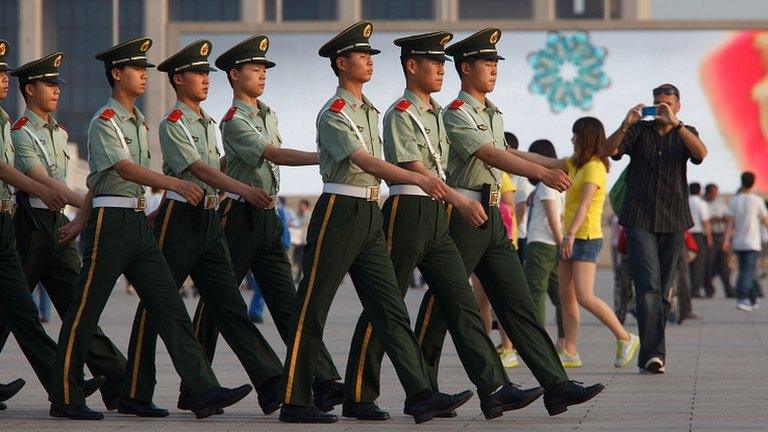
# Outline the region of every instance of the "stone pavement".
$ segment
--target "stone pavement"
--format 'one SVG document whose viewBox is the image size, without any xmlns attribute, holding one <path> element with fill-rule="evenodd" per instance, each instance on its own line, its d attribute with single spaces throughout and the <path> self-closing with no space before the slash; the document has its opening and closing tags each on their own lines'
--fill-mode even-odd
<svg viewBox="0 0 768 432">
<path fill-rule="evenodd" d="M 48 417 L 48 404 L 41 387 L 12 337 L 0 358 L 0 381 L 7 382 L 21 376 L 27 381 L 26 387 L 8 403 L 8 410 L 0 412 L 0 430 L 7 431 L 302 431 L 348 430 L 353 431 L 480 431 L 503 430 L 534 431 L 727 431 L 767 431 L 768 425 L 768 310 L 747 313 L 736 311 L 734 301 L 719 299 L 695 301 L 694 309 L 703 319 L 668 328 L 668 371 L 666 375 L 640 376 L 635 367 L 618 370 L 612 366 L 615 347 L 611 334 L 591 316 L 583 315 L 581 350 L 584 367 L 570 370 L 571 378 L 589 383 L 602 382 L 608 387 L 599 397 L 560 416 L 548 417 L 541 401 L 521 411 L 511 413 L 492 421 L 486 421 L 481 415 L 476 397 L 460 409 L 455 419 L 437 419 L 418 427 L 402 413 L 403 394 L 390 362 L 385 359 L 380 405 L 392 414 L 393 420 L 380 423 L 362 422 L 342 419 L 335 425 L 291 425 L 278 423 L 277 414 L 266 418 L 257 408 L 254 394 L 227 410 L 224 415 L 196 422 L 192 414 L 175 410 L 179 380 L 162 343 L 158 343 L 158 385 L 154 402 L 171 410 L 171 416 L 164 419 L 141 419 L 108 412 L 101 422 L 76 422 Z M 325 329 L 325 340 L 343 376 L 348 344 L 360 306 L 350 284 L 346 282 L 339 291 Z M 127 349 L 130 327 L 137 299 L 116 288 L 100 323 L 121 349 Z M 461 367 L 452 344 L 448 340 L 441 366 L 441 386 L 444 391 L 456 391 L 472 387 Z M 213 367 L 223 385 L 235 385 L 247 382 L 247 377 L 228 346 L 221 340 Z M 611 303 L 612 274 L 602 269 L 597 278 L 597 294 Z M 285 349 L 268 317 L 260 327 L 282 358 Z M 530 373 L 522 366 L 508 371 L 512 380 L 526 387 L 536 385 Z M 415 314 L 422 293 L 413 289 L 407 297 L 408 308 Z M 60 324 L 56 316 L 45 328 L 55 339 Z M 88 400 L 92 408 L 103 409 L 100 398 L 95 395 Z M 187 306 L 192 313 L 196 299 L 188 299 Z M 627 325 L 634 332 L 636 322 L 630 317 Z M 553 320 L 549 319 L 548 331 L 553 332 Z"/>
</svg>

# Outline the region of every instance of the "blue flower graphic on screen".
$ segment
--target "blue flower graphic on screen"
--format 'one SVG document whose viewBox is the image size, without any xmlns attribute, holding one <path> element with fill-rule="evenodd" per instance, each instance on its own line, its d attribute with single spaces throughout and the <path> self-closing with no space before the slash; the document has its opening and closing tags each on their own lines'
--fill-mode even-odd
<svg viewBox="0 0 768 432">
<path fill-rule="evenodd" d="M 607 53 L 607 48 L 593 45 L 590 41 L 588 33 L 578 32 L 571 35 L 564 35 L 558 32 L 549 32 L 546 37 L 545 47 L 541 50 L 529 53 L 528 60 L 534 72 L 529 88 L 532 93 L 545 95 L 552 111 L 559 112 L 570 105 L 585 110 L 591 109 L 594 94 L 610 85 L 610 80 L 602 69 Z"/>
</svg>

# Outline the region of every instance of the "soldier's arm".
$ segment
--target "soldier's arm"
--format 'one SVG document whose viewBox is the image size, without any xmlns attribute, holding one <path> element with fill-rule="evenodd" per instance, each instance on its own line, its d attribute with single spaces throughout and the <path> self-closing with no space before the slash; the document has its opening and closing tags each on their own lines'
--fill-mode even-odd
<svg viewBox="0 0 768 432">
<path fill-rule="evenodd" d="M 240 118 L 232 118 L 224 123 L 223 132 L 225 139 L 225 146 L 228 150 L 233 152 L 243 161 L 254 166 L 260 163 L 263 158 L 277 165 L 296 166 L 314 165 L 318 164 L 318 156 L 316 152 L 310 152 L 280 148 L 269 138 L 257 133 Z"/>
<path fill-rule="evenodd" d="M 424 175 L 409 171 L 372 156 L 365 149 L 358 149 L 349 156 L 350 160 L 366 172 L 377 177 L 382 178 L 393 183 L 412 184 L 418 186 L 433 198 L 442 200 L 448 192 L 448 186 L 436 177 Z"/>
<path fill-rule="evenodd" d="M 291 166 L 295 166 L 318 165 L 318 152 L 309 152 L 292 149 L 280 148 L 274 145 L 268 145 L 263 152 L 263 158 L 268 160 L 278 165 Z"/>
<path fill-rule="evenodd" d="M 49 188 L 55 190 L 66 198 L 68 204 L 80 208 L 83 204 L 83 195 L 72 190 L 64 183 L 54 179 L 49 176 L 47 170 L 41 165 L 35 165 L 27 171 L 26 175 L 38 182 L 43 184 Z"/>
<path fill-rule="evenodd" d="M 507 151 L 497 148 L 493 144 L 489 143 L 482 146 L 474 152 L 474 156 L 481 160 L 487 164 L 509 173 L 541 181 L 548 186 L 561 192 L 569 188 L 571 184 L 570 178 L 561 169 L 549 169 L 535 163 L 526 160 Z"/>
<path fill-rule="evenodd" d="M 15 188 L 35 195 L 41 198 L 48 207 L 57 211 L 63 208 L 67 204 L 67 200 L 63 195 L 39 182 L 25 175 L 8 163 L 0 162 L 0 181 L 9 184 Z"/>
<path fill-rule="evenodd" d="M 547 157 L 536 153 L 522 151 L 515 149 L 508 149 L 507 151 L 526 160 L 551 169 L 559 169 L 567 172 L 567 165 L 565 159 L 560 159 Z"/>
<path fill-rule="evenodd" d="M 194 183 L 158 173 L 138 165 L 127 159 L 117 162 L 114 166 L 115 171 L 125 180 L 140 184 L 145 186 L 174 191 L 183 197 L 189 202 L 196 205 L 202 200 L 203 192 L 201 188 Z"/>
</svg>

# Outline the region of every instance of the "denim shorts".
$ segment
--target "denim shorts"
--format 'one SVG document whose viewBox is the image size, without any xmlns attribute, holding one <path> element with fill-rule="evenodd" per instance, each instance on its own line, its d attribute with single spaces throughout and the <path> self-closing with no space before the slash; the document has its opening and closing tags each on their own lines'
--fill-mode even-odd
<svg viewBox="0 0 768 432">
<path fill-rule="evenodd" d="M 596 263 L 599 254 L 602 247 L 603 241 L 602 237 L 595 239 L 575 239 L 573 246 L 570 262 L 576 261 L 580 261 Z"/>
</svg>

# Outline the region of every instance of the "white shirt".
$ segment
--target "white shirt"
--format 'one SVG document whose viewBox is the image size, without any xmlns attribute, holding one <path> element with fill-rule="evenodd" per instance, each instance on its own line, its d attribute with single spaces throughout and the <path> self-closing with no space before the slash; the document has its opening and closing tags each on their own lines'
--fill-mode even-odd
<svg viewBox="0 0 768 432">
<path fill-rule="evenodd" d="M 703 200 L 699 195 L 691 195 L 689 198 L 689 205 L 692 218 L 694 223 L 693 227 L 689 231 L 692 233 L 704 233 L 704 222 L 706 222 L 710 219 L 709 208 L 705 200 Z"/>
<path fill-rule="evenodd" d="M 738 251 L 761 251 L 761 228 L 762 222 L 768 215 L 768 210 L 765 203 L 761 197 L 751 192 L 738 194 L 729 202 L 729 207 L 733 216 L 734 232 L 732 243 L 733 250 Z"/>
<path fill-rule="evenodd" d="M 543 201 L 554 201 L 557 218 L 561 219 L 564 206 L 565 195 L 541 183 L 539 183 L 535 189 L 532 204 L 529 208 L 530 220 L 528 227 L 528 232 L 527 243 L 539 242 L 551 245 L 556 245 L 555 237 L 549 225 Z"/>
<path fill-rule="evenodd" d="M 718 218 L 722 218 L 725 216 L 730 216 L 730 211 L 728 207 L 722 199 L 718 197 L 713 201 L 707 202 L 710 216 L 711 219 Z M 713 223 L 715 222 L 711 223 L 712 227 L 712 232 L 717 234 L 721 234 L 725 232 L 726 228 L 726 224 L 722 222 Z"/>
<path fill-rule="evenodd" d="M 527 202 L 529 195 L 534 191 L 534 187 L 526 177 L 514 176 L 513 179 L 516 187 L 515 200 L 515 205 Z M 523 217 L 518 222 L 518 239 L 527 239 L 528 211 L 526 211 Z"/>
</svg>

